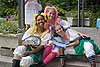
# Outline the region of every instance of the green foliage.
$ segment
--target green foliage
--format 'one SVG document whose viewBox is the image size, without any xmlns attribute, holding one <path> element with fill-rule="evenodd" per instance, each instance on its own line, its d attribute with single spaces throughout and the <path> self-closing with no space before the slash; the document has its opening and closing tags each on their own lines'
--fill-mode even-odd
<svg viewBox="0 0 100 67">
<path fill-rule="evenodd" d="M 18 12 L 17 7 L 18 9 L 18 2 L 17 1 L 19 0 L 0 0 L 0 17 L 3 17 L 12 15 L 16 15 Z"/>
<path fill-rule="evenodd" d="M 78 0 L 40 0 L 43 8 L 47 5 L 52 5 L 56 6 L 56 7 L 58 11 L 60 16 L 64 17 L 69 16 L 65 14 L 70 13 L 69 15 L 74 16 L 72 17 L 77 17 L 77 13 L 78 7 L 77 8 L 78 4 Z M 85 1 L 84 5 L 85 9 L 84 7 L 85 11 L 84 9 L 85 13 L 84 11 L 84 17 L 88 17 L 91 18 L 91 26 L 94 27 L 95 27 L 96 20 L 99 16 L 100 18 L 100 8 L 99 10 L 100 6 L 100 4 L 99 6 L 100 2 L 99 4 L 96 4 L 96 1 L 98 0 L 94 1 L 96 0 L 84 0 Z M 0 17 L 4 17 L 12 15 L 15 15 L 16 16 L 15 20 L 18 20 L 18 0 L 0 0 Z M 81 1 L 83 0 L 81 0 L 79 0 Z M 82 16 L 82 13 L 81 14 Z"/>
<path fill-rule="evenodd" d="M 41 3 L 43 7 L 43 8 L 47 5 L 52 5 L 56 6 L 60 16 L 64 17 L 68 17 L 66 16 L 77 18 L 78 14 L 77 16 L 78 12 L 78 0 L 42 0 Z M 100 19 L 100 5 L 95 3 L 97 2 L 96 1 L 98 0 L 94 1 L 96 0 L 84 0 L 85 1 L 84 6 L 84 17 L 86 18 L 90 18 L 91 19 L 90 23 L 91 21 L 91 27 L 95 27 L 96 21 L 96 20 L 99 16 Z M 82 12 L 80 12 L 81 18 L 82 16 Z M 79 0 L 81 1 L 83 0 L 81 0 Z"/>
<path fill-rule="evenodd" d="M 76 9 L 77 5 L 76 7 L 77 3 L 77 0 L 45 0 L 41 1 L 41 3 L 43 7 L 43 8 L 47 5 L 52 5 L 56 6 L 60 16 L 65 16 L 66 12 L 70 11 L 74 9 L 76 10 L 77 8 Z"/>
<path fill-rule="evenodd" d="M 18 23 L 17 22 L 13 22 L 8 21 L 4 22 L 0 22 L 0 33 L 9 33 L 16 34 L 17 32 L 18 27 Z"/>
</svg>

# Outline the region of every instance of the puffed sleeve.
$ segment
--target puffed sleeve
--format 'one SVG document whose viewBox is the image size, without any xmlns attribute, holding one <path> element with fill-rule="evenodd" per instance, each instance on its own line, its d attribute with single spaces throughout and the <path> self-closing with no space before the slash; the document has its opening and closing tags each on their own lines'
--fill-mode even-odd
<svg viewBox="0 0 100 67">
<path fill-rule="evenodd" d="M 69 22 L 65 20 L 61 20 L 59 23 L 62 27 L 63 26 L 64 29 L 70 28 L 70 26 L 71 26 Z"/>
<path fill-rule="evenodd" d="M 77 31 L 70 29 L 69 29 L 66 31 L 69 35 L 69 40 L 72 41 L 73 41 L 79 38 L 81 36 L 79 36 Z"/>
<path fill-rule="evenodd" d="M 30 28 L 26 31 L 22 37 L 22 40 L 24 40 L 30 36 L 31 36 L 32 31 L 34 34 L 35 31 L 33 27 L 32 27 Z M 34 30 L 34 31 L 33 32 L 33 30 Z"/>
</svg>

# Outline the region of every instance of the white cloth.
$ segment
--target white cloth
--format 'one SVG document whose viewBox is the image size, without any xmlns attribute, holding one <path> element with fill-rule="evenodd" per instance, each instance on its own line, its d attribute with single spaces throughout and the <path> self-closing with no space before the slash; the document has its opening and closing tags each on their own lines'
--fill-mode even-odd
<svg viewBox="0 0 100 67">
<path fill-rule="evenodd" d="M 94 52 L 93 45 L 89 42 L 85 42 L 84 45 L 84 52 L 86 56 L 86 57 L 90 57 L 94 55 L 95 55 L 95 50 Z M 64 55 L 71 54 L 76 54 L 74 48 L 73 47 L 69 47 L 67 48 L 66 48 L 64 52 L 66 54 Z"/>
<path fill-rule="evenodd" d="M 86 41 L 88 42 L 84 42 L 83 46 L 84 45 L 83 49 L 84 47 L 84 52 L 86 56 L 86 57 L 90 57 L 94 55 L 95 55 L 95 50 L 94 52 L 93 46 L 90 42 Z M 80 37 L 77 33 L 76 31 L 69 29 L 65 32 L 68 32 L 70 35 L 70 41 L 72 41 L 79 37 Z M 73 45 L 72 47 L 66 48 L 65 53 L 66 54 L 75 54 L 75 49 L 74 51 Z"/>
<path fill-rule="evenodd" d="M 19 46 L 14 50 L 13 55 L 14 53 L 14 59 L 20 59 L 21 60 L 20 65 L 24 67 L 29 67 L 32 63 L 33 65 L 34 61 L 31 57 L 31 56 L 22 57 L 22 53 L 26 51 L 26 47 L 24 46 Z M 50 38 L 51 38 L 51 34 L 49 33 L 48 33 L 44 35 L 45 36 L 41 38 L 41 42 L 42 40 L 41 45 L 45 45 Z M 23 40 L 31 35 L 28 35 L 30 34 L 25 33 L 22 38 L 22 40 Z M 37 34 L 37 36 L 38 36 L 38 35 Z"/>
<path fill-rule="evenodd" d="M 71 29 L 67 29 L 66 31 L 67 35 L 68 33 L 69 41 L 73 41 L 78 38 L 81 36 L 79 36 L 77 31 Z M 64 50 L 65 55 L 68 54 L 75 54 L 75 51 L 73 47 L 74 46 L 65 48 L 65 52 Z"/>
<path fill-rule="evenodd" d="M 21 59 L 22 57 L 22 53 L 26 51 L 26 47 L 24 46 L 19 46 L 14 50 L 13 55 L 14 53 L 14 59 Z"/>
<path fill-rule="evenodd" d="M 25 56 L 27 57 L 22 57 L 21 61 L 20 62 L 20 66 L 24 67 L 28 67 L 34 63 L 33 59 L 29 56 Z"/>
<path fill-rule="evenodd" d="M 32 26 L 33 23 L 34 18 L 33 20 L 34 17 L 34 13 L 35 14 L 42 10 L 42 8 L 41 4 L 40 4 L 35 0 L 32 0 L 28 1 L 25 5 L 25 24 L 31 24 Z"/>
<path fill-rule="evenodd" d="M 79 36 L 77 31 L 71 29 L 67 29 L 66 32 L 69 36 L 69 41 L 73 41 L 78 38 L 81 36 Z"/>
<path fill-rule="evenodd" d="M 47 41 L 51 39 L 51 32 L 50 34 L 49 32 L 45 34 L 41 39 L 41 45 L 45 45 L 47 42 Z M 22 40 L 24 40 L 28 37 L 30 36 L 30 33 L 29 35 L 26 31 L 22 38 Z M 38 34 L 34 34 L 34 35 L 39 37 L 39 35 Z"/>
<path fill-rule="evenodd" d="M 59 47 L 66 48 L 66 45 L 70 43 L 70 41 L 73 41 L 80 37 L 77 32 L 71 29 L 67 29 L 66 31 L 68 39 L 67 41 L 62 41 L 64 40 L 60 38 L 62 37 L 53 37 L 52 41 L 54 42 L 52 43 Z"/>
<path fill-rule="evenodd" d="M 23 36 L 22 35 L 22 40 L 24 40 L 30 36 L 31 35 L 25 32 Z"/>
<path fill-rule="evenodd" d="M 66 48 L 66 46 L 71 41 L 75 40 L 75 39 L 79 38 L 79 36 L 76 31 L 72 30 L 72 29 L 68 29 L 66 30 L 67 36 L 68 37 L 68 40 L 67 41 L 62 41 L 63 39 L 61 39 L 60 37 L 54 37 L 54 39 L 51 39 L 53 45 L 57 45 L 53 47 L 53 50 L 52 51 L 57 52 L 57 54 L 59 54 L 59 48 L 65 48 L 65 49 L 68 49 L 69 51 L 67 53 L 65 52 L 65 54 L 71 53 L 71 54 L 75 54 L 75 50 L 73 49 L 73 47 L 70 47 L 70 48 Z M 55 40 L 56 40 L 56 41 Z M 70 49 L 70 50 L 69 49 Z M 67 51 L 67 50 L 66 50 Z"/>
<path fill-rule="evenodd" d="M 26 47 L 24 46 L 19 46 L 14 50 L 13 55 L 14 53 L 14 59 L 16 59 L 21 60 L 20 65 L 24 67 L 29 67 L 32 63 L 33 65 L 34 61 L 30 56 L 22 57 L 22 53 L 26 51 Z"/>
<path fill-rule="evenodd" d="M 87 57 L 90 57 L 96 54 L 95 53 L 93 46 L 90 42 L 84 42 L 84 51 Z"/>
<path fill-rule="evenodd" d="M 60 37 L 55 37 L 52 39 L 52 43 L 55 45 L 57 46 L 55 47 L 64 48 L 66 47 L 66 43 L 63 41 L 62 41 Z"/>
<path fill-rule="evenodd" d="M 70 26 L 71 26 L 69 22 L 65 20 L 61 20 L 59 23 L 62 27 L 63 26 L 64 29 L 70 28 Z"/>
<path fill-rule="evenodd" d="M 50 33 L 46 33 L 44 37 L 41 38 L 41 45 L 45 45 L 47 42 L 47 41 L 51 39 L 51 34 Z"/>
</svg>

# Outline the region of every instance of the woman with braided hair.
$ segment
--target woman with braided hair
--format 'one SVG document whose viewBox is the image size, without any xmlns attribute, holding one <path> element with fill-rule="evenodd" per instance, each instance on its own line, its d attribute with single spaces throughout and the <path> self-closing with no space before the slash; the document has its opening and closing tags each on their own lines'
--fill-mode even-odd
<svg viewBox="0 0 100 67">
<path fill-rule="evenodd" d="M 69 29 L 65 30 L 64 29 L 61 25 L 57 24 L 59 25 L 56 25 L 54 29 L 55 29 L 54 35 L 55 33 L 54 37 L 55 41 L 54 39 L 52 43 L 59 47 L 61 47 L 65 49 L 64 54 L 68 55 L 67 54 L 81 55 L 85 55 L 90 63 L 91 65 L 91 67 L 96 67 L 96 65 L 95 58 L 97 54 L 100 54 L 100 50 L 96 44 L 95 44 L 94 40 L 90 37 L 86 38 L 88 37 L 84 38 L 82 37 L 77 34 L 78 33 Z M 59 41 L 60 39 L 61 41 Z M 62 42 L 62 45 L 61 43 Z"/>
</svg>

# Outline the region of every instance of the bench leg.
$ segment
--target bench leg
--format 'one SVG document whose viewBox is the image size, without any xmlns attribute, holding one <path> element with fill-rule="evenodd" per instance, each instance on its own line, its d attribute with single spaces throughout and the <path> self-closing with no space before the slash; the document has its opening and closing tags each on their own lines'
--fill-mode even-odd
<svg viewBox="0 0 100 67">
<path fill-rule="evenodd" d="M 91 67 L 96 67 L 96 62 L 94 60 L 91 64 Z"/>
<path fill-rule="evenodd" d="M 14 59 L 13 60 L 12 67 L 20 67 L 20 60 Z"/>
<path fill-rule="evenodd" d="M 95 55 L 88 57 L 88 59 L 91 65 L 91 67 L 96 67 L 96 62 Z"/>
<path fill-rule="evenodd" d="M 59 50 L 60 58 L 60 67 L 65 67 L 65 59 L 64 52 L 64 48 L 60 48 Z"/>
<path fill-rule="evenodd" d="M 65 67 L 65 61 L 64 57 L 61 57 L 60 60 L 60 67 Z"/>
</svg>

